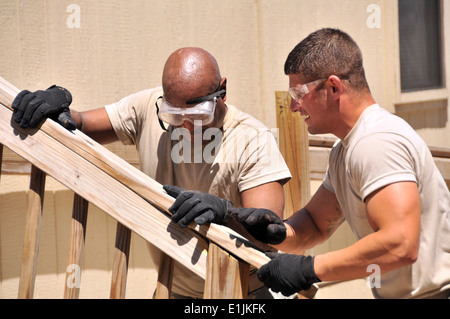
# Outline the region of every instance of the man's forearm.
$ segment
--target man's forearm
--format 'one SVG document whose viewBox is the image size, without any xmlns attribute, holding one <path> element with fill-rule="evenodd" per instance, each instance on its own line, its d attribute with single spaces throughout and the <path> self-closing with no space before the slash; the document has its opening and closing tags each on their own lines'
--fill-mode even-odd
<svg viewBox="0 0 450 319">
<path fill-rule="evenodd" d="M 277 249 L 287 253 L 303 253 L 307 250 L 323 242 L 327 239 L 319 230 L 310 216 L 307 210 L 303 208 L 285 222 L 287 233 L 286 240 L 281 244 L 276 246 Z"/>
<path fill-rule="evenodd" d="M 80 112 L 74 110 L 70 110 L 71 117 L 72 117 L 76 124 L 76 128 L 79 130 L 82 130 L 82 117 Z"/>
<path fill-rule="evenodd" d="M 314 267 L 317 277 L 323 281 L 337 281 L 357 279 L 369 276 L 372 272 L 370 266 L 374 266 L 379 267 L 381 274 L 415 262 L 415 253 L 403 248 L 404 244 L 400 241 L 396 242 L 392 240 L 380 233 L 376 232 L 363 238 L 352 245 L 346 248 L 315 256 L 315 262 Z"/>
<path fill-rule="evenodd" d="M 105 108 L 103 106 L 102 108 L 94 109 L 86 111 L 80 112 L 71 109 L 71 115 L 74 120 L 76 124 L 77 128 L 87 135 L 101 144 L 107 144 L 119 140 L 113 129 L 107 113 Z"/>
</svg>

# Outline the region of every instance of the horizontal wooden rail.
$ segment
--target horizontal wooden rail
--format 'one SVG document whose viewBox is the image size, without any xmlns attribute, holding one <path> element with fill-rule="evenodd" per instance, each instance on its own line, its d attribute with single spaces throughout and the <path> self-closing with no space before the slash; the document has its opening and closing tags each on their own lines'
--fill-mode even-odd
<svg viewBox="0 0 450 319">
<path fill-rule="evenodd" d="M 323 178 L 327 168 L 329 152 L 336 139 L 331 137 L 327 137 L 310 135 L 309 140 L 310 166 L 310 177 L 314 180 L 319 180 Z M 2 174 L 11 175 L 30 175 L 32 164 L 28 162 L 7 148 L 5 148 L 3 156 Z M 445 180 L 450 184 L 450 148 L 444 147 L 438 147 L 430 146 L 429 148 L 433 156 L 435 161 Z M 137 168 L 139 165 L 133 161 L 133 158 L 126 161 Z"/>
<path fill-rule="evenodd" d="M 332 147 L 335 142 L 336 142 L 337 138 L 330 136 L 322 136 L 310 135 L 309 138 L 309 145 L 311 146 L 322 147 Z M 446 147 L 430 146 L 428 146 L 433 157 L 450 158 L 450 148 Z"/>
<path fill-rule="evenodd" d="M 337 138 L 326 136 L 319 136 L 309 135 L 310 154 L 311 160 L 310 159 L 311 179 L 322 179 L 325 175 L 328 162 L 329 153 L 331 148 L 335 142 Z M 429 146 L 430 151 L 438 168 L 447 184 L 450 185 L 450 148 L 443 147 Z"/>
</svg>

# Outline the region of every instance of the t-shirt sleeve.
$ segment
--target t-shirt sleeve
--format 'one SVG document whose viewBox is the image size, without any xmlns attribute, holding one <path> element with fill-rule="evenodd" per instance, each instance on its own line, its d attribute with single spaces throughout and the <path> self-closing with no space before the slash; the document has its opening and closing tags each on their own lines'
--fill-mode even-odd
<svg viewBox="0 0 450 319">
<path fill-rule="evenodd" d="M 333 193 L 335 193 L 334 189 L 331 182 L 330 175 L 328 167 L 326 173 L 326 174 L 322 182 L 322 185 L 329 191 Z"/>
<path fill-rule="evenodd" d="M 140 126 L 147 115 L 148 102 L 151 94 L 151 90 L 145 90 L 126 97 L 115 103 L 105 106 L 108 115 L 112 126 L 116 134 L 123 144 L 128 145 L 136 145 L 137 135 L 140 130 Z"/>
<path fill-rule="evenodd" d="M 348 173 L 352 184 L 352 188 L 358 193 L 362 200 L 375 191 L 392 183 L 409 181 L 417 183 L 415 168 L 415 149 L 409 141 L 397 134 L 383 133 L 375 133 L 367 136 L 361 139 L 354 147 L 349 155 Z"/>
<path fill-rule="evenodd" d="M 268 129 L 259 128 L 255 130 L 257 132 L 255 136 L 249 139 L 248 143 L 245 148 L 239 159 L 240 166 L 239 173 L 239 181 L 238 186 L 240 192 L 266 183 L 277 181 L 284 185 L 291 177 L 290 172 L 280 152 L 274 136 Z M 240 138 L 241 143 L 245 142 L 246 134 L 243 134 Z"/>
</svg>

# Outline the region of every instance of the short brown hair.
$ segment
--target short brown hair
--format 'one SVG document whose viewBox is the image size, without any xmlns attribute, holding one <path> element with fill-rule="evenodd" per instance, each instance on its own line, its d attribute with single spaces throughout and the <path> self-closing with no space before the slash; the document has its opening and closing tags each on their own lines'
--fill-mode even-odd
<svg viewBox="0 0 450 319">
<path fill-rule="evenodd" d="M 325 79 L 334 74 L 342 79 L 348 79 L 351 87 L 358 91 L 369 89 L 367 83 L 363 66 L 363 60 L 361 51 L 355 41 L 346 33 L 338 29 L 326 28 L 315 31 L 298 44 L 295 47 L 289 54 L 285 63 L 284 70 L 286 75 L 293 74 L 301 74 L 308 81 L 313 81 L 319 79 Z"/>
</svg>

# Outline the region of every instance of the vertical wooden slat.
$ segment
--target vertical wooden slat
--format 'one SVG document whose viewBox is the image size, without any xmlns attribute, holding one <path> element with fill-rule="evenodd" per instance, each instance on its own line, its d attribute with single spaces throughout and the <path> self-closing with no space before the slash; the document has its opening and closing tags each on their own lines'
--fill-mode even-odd
<svg viewBox="0 0 450 319">
<path fill-rule="evenodd" d="M 25 299 L 32 298 L 33 296 L 39 245 L 39 239 L 43 205 L 46 174 L 42 171 L 33 165 L 32 166 L 30 184 L 30 188 L 27 196 L 28 204 L 26 216 L 25 235 L 22 256 L 22 267 L 19 286 L 18 298 Z"/>
<path fill-rule="evenodd" d="M 311 195 L 310 184 L 309 149 L 309 143 L 307 127 L 299 112 L 291 112 L 289 107 L 291 98 L 288 92 L 276 92 L 276 110 L 277 126 L 279 130 L 279 148 L 289 168 L 293 178 L 284 186 L 285 196 L 285 205 L 284 218 L 287 218 L 300 209 L 309 201 Z"/>
<path fill-rule="evenodd" d="M 159 268 L 157 284 L 155 294 L 155 299 L 169 299 L 171 291 L 173 275 L 174 264 L 174 260 L 169 256 L 161 251 L 161 258 Z"/>
<path fill-rule="evenodd" d="M 117 225 L 116 238 L 114 258 L 112 274 L 112 278 L 110 296 L 111 299 L 121 299 L 125 298 L 127 276 L 129 256 L 130 247 L 131 239 L 131 231 L 125 226 L 118 222 Z"/>
<path fill-rule="evenodd" d="M 285 208 L 283 216 L 285 220 L 307 204 L 311 196 L 310 183 L 309 144 L 307 126 L 299 112 L 291 112 L 290 109 L 291 98 L 288 92 L 279 91 L 275 93 L 276 95 L 276 110 L 277 126 L 279 130 L 279 148 L 285 160 L 292 175 L 292 179 L 284 185 L 285 199 Z M 304 299 L 304 294 L 298 294 L 299 298 Z M 312 287 L 311 291 L 315 293 L 316 289 Z"/>
<path fill-rule="evenodd" d="M 240 261 L 226 251 L 213 243 L 209 243 L 207 271 L 205 283 L 204 296 L 205 299 L 243 299 L 247 297 L 248 292 L 249 264 Z"/>
<path fill-rule="evenodd" d="M 3 151 L 3 144 L 0 144 L 0 178 L 1 176 L 2 171 L 2 167 Z"/>
<path fill-rule="evenodd" d="M 89 202 L 77 194 L 75 194 L 74 197 L 71 230 L 71 237 L 69 246 L 68 261 L 68 265 L 66 271 L 66 275 L 64 295 L 64 299 L 78 299 L 80 290 L 81 274 L 82 264 L 84 252 L 86 230 Z"/>
<path fill-rule="evenodd" d="M 0 179 L 1 177 L 2 170 L 3 148 L 3 144 L 0 144 Z M 0 285 L 2 281 L 2 262 L 1 245 L 1 235 L 0 238 Z M 1 178 L 0 181 L 1 183 Z M 1 224 L 0 227 L 1 229 Z"/>
</svg>

